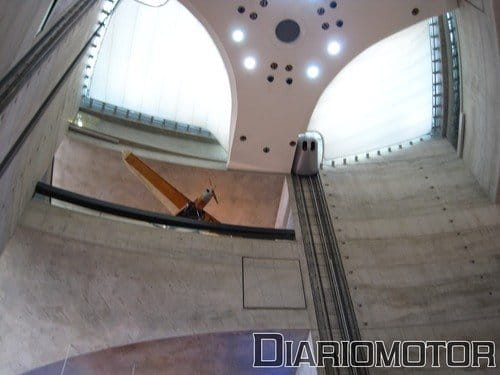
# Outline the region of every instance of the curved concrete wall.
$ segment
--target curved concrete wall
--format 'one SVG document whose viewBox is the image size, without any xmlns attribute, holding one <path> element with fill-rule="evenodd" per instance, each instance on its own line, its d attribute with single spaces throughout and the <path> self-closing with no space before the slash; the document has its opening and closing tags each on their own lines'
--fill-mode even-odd
<svg viewBox="0 0 500 375">
<path fill-rule="evenodd" d="M 21 146 L 5 172 L 0 178 L 0 253 L 14 231 L 19 219 L 34 191 L 35 185 L 42 177 L 49 167 L 53 156 L 68 126 L 68 121 L 76 115 L 80 95 L 82 74 L 85 61 L 82 60 L 66 80 L 41 117 L 26 142 Z M 2 161 L 21 135 L 73 61 L 77 56 L 96 28 L 97 16 L 103 0 L 95 3 L 94 7 L 86 14 L 60 42 L 29 80 L 9 103 L 0 115 L 0 157 Z M 16 27 L 9 30 L 8 35 L 16 46 L 15 39 L 19 37 L 18 33 L 26 32 L 23 25 L 34 23 L 32 13 L 23 2 L 9 2 L 8 15 L 16 20 Z M 68 0 L 60 3 L 68 5 Z"/>
<path fill-rule="evenodd" d="M 90 216 L 54 207 L 42 202 L 31 202 L 22 222 L 0 259 L 0 374 L 18 373 L 64 359 L 68 348 L 71 356 L 144 341 L 204 333 L 249 330 L 295 329 L 315 329 L 315 316 L 301 241 L 263 241 L 205 235 L 153 228 Z"/>
<path fill-rule="evenodd" d="M 375 158 L 370 161 L 324 171 L 322 178 L 327 195 L 354 304 L 363 339 L 393 340 L 398 339 L 450 340 L 455 339 L 493 340 L 500 344 L 500 207 L 491 203 L 450 144 L 445 140 L 431 140 L 383 157 Z"/>
<path fill-rule="evenodd" d="M 466 117 L 464 151 L 464 160 L 470 168 L 475 177 L 488 194 L 492 201 L 500 204 L 500 154 L 499 150 L 500 140 L 500 63 L 499 47 L 500 37 L 498 33 L 500 23 L 500 3 L 496 0 L 484 0 L 471 2 L 463 1 L 460 8 L 456 11 L 459 36 L 462 68 L 463 96 L 462 110 Z"/>
</svg>

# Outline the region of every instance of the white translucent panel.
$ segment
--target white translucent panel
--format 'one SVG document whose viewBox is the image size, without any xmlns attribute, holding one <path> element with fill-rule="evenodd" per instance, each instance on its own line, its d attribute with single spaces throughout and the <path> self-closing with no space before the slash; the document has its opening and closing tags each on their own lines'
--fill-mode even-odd
<svg viewBox="0 0 500 375">
<path fill-rule="evenodd" d="M 222 58 L 213 40 L 199 21 L 183 6 L 176 0 L 171 0 L 162 7 L 154 8 L 140 4 L 133 0 L 123 0 L 116 10 L 105 36 L 96 64 L 90 90 L 91 97 L 114 105 L 179 122 L 202 127 L 212 132 L 226 150 L 228 150 L 232 103 L 229 78 Z"/>
<path fill-rule="evenodd" d="M 331 159 L 358 154 L 388 146 L 429 133 L 432 127 L 432 77 L 429 32 L 428 23 L 425 21 L 396 34 L 372 46 L 357 57 L 339 73 L 323 93 L 311 118 L 309 129 L 321 132 L 325 139 L 325 159 Z"/>
<path fill-rule="evenodd" d="M 135 1 L 147 6 L 158 7 L 166 5 L 169 1 L 170 0 L 135 0 Z"/>
</svg>

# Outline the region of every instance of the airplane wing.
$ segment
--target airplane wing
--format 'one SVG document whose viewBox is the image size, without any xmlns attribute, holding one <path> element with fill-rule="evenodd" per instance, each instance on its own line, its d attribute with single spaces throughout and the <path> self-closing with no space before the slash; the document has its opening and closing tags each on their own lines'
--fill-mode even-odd
<svg viewBox="0 0 500 375">
<path fill-rule="evenodd" d="M 207 222 L 208 223 L 216 224 L 220 224 L 220 222 L 207 212 L 204 210 L 203 209 L 204 214 L 203 221 Z"/>
<path fill-rule="evenodd" d="M 191 202 L 188 198 L 179 191 L 172 185 L 165 180 L 157 173 L 131 152 L 123 152 L 122 157 L 127 166 L 146 186 L 163 205 L 170 211 L 171 203 L 172 203 L 180 210 Z"/>
</svg>

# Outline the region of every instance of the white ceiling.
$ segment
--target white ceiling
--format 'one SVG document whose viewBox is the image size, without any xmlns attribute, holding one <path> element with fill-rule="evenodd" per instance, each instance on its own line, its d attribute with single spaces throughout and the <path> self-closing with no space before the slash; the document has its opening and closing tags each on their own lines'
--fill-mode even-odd
<svg viewBox="0 0 500 375">
<path fill-rule="evenodd" d="M 357 57 L 338 74 L 322 95 L 311 118 L 309 129 L 318 131 L 325 137 L 325 159 L 334 159 L 359 154 L 397 144 L 430 133 L 432 126 L 432 74 L 429 29 L 428 22 L 424 21 L 375 44 Z"/>
<path fill-rule="evenodd" d="M 233 111 L 231 129 L 229 168 L 289 173 L 293 159 L 295 149 L 288 144 L 308 128 L 311 116 L 322 93 L 340 71 L 352 60 L 371 45 L 395 33 L 432 16 L 441 14 L 457 6 L 456 0 L 337 0 L 337 9 L 329 9 L 330 0 L 268 0 L 268 7 L 262 8 L 259 0 L 180 0 L 208 29 L 222 53 L 230 76 L 233 95 Z M 280 43 L 275 36 L 275 27 L 282 19 L 293 18 L 300 24 L 302 31 L 300 38 L 292 44 Z M 328 42 L 338 40 L 342 45 L 342 51 L 337 57 L 329 56 L 326 50 Z M 312 62 L 320 67 L 320 76 L 315 80 L 309 80 L 304 72 Z M 230 34 L 236 27 L 246 31 L 247 37 L 243 43 L 234 43 Z M 247 71 L 242 64 L 245 57 L 251 55 L 257 59 L 257 65 L 254 71 Z M 275 81 L 270 85 L 265 78 L 273 72 L 269 66 L 274 60 L 279 64 L 279 69 L 274 71 Z M 330 30 L 324 31 L 321 26 L 323 22 L 330 22 Z M 319 16 L 317 11 L 320 6 L 325 7 L 325 15 Z M 340 29 L 334 25 L 339 18 L 345 22 Z M 294 81 L 291 87 L 285 83 L 286 77 L 292 77 Z M 237 12 L 238 6 L 245 6 L 246 11 L 243 15 Z M 289 73 L 283 68 L 289 63 L 295 68 Z M 255 11 L 259 17 L 252 21 L 248 15 Z M 414 8 L 420 9 L 417 16 L 411 15 Z M 271 148 L 269 153 L 263 153 L 264 146 Z M 247 141 L 240 141 L 240 136 L 246 136 Z"/>
<path fill-rule="evenodd" d="M 178 0 L 195 16 L 193 17 L 173 0 L 163 8 L 153 9 L 123 0 L 115 15 L 105 40 L 92 85 L 91 95 L 105 101 L 115 98 L 116 104 L 176 120 L 203 126 L 211 130 L 229 151 L 228 168 L 289 173 L 295 149 L 289 143 L 308 128 L 313 112 L 323 92 L 348 63 L 373 44 L 407 27 L 456 7 L 456 0 L 338 0 L 336 9 L 329 9 L 330 0 L 268 0 L 268 7 L 260 7 L 260 0 Z M 275 27 L 282 19 L 295 19 L 301 25 L 301 35 L 295 43 L 287 44 L 278 41 L 275 35 Z M 337 41 L 343 46 L 338 56 L 327 55 L 327 44 L 333 40 Z M 313 81 L 307 77 L 306 70 L 311 64 L 319 66 L 319 77 Z M 234 29 L 240 29 L 247 35 L 243 43 L 235 43 L 231 36 Z M 256 69 L 249 71 L 244 66 L 243 61 L 248 55 L 256 59 Z M 199 26 L 194 17 L 201 22 L 212 39 Z M 329 22 L 330 28 L 326 31 L 322 29 L 323 22 Z M 272 61 L 280 66 L 275 71 L 270 68 Z M 269 83 L 266 77 L 274 74 L 275 82 Z M 326 12 L 319 16 L 317 11 L 322 5 Z M 237 12 L 239 6 L 246 7 L 243 15 Z M 289 64 L 294 66 L 290 73 L 283 68 Z M 334 23 L 343 19 L 343 27 L 339 28 Z M 288 77 L 293 78 L 293 84 L 289 85 L 285 82 Z M 257 18 L 252 20 L 248 15 L 257 12 Z M 418 15 L 411 14 L 414 7 L 419 9 Z M 179 9 L 170 13 L 169 7 Z M 262 152 L 268 146 L 270 153 Z M 366 89 L 364 82 L 359 90 Z"/>
<path fill-rule="evenodd" d="M 107 31 L 94 69 L 94 73 L 90 87 L 90 97 L 132 110 L 178 122 L 204 127 L 213 133 L 225 149 L 229 150 L 229 135 L 231 116 L 231 93 L 228 76 L 221 56 L 211 37 L 199 21 L 182 5 L 176 0 L 170 0 L 166 5 L 159 7 L 149 7 L 132 0 L 122 0 L 114 15 Z M 161 4 L 165 1 L 155 1 L 150 4 Z"/>
</svg>

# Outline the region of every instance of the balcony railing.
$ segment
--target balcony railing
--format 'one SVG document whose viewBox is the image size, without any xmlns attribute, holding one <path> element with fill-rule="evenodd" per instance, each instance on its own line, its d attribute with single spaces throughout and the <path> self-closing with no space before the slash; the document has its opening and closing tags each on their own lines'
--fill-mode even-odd
<svg viewBox="0 0 500 375">
<path fill-rule="evenodd" d="M 208 139 L 214 142 L 215 138 L 211 132 L 201 127 L 177 122 L 131 110 L 88 97 L 83 96 L 81 101 L 80 108 L 83 110 L 105 115 L 127 121 L 134 122 L 153 127 L 185 135 L 191 135 Z"/>
</svg>

